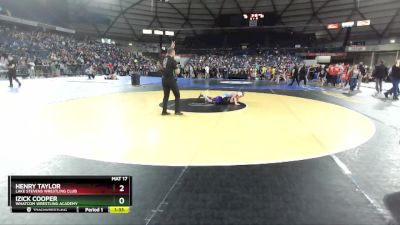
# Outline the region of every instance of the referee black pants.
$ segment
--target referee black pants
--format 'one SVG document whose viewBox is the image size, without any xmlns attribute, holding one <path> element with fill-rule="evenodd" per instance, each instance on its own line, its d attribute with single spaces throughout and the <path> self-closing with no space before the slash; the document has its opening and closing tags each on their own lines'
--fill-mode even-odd
<svg viewBox="0 0 400 225">
<path fill-rule="evenodd" d="M 300 81 L 298 76 L 292 76 L 292 81 L 290 85 L 288 86 L 292 86 L 296 80 L 297 83 L 299 87 L 300 85 Z"/>
<path fill-rule="evenodd" d="M 171 89 L 173 93 L 175 98 L 175 113 L 179 113 L 180 111 L 180 94 L 179 89 L 177 83 L 175 79 L 167 79 L 163 78 L 162 80 L 162 84 L 164 92 L 163 103 L 163 111 L 161 112 L 167 112 L 167 106 L 169 98 L 170 93 Z"/>
<path fill-rule="evenodd" d="M 304 81 L 304 85 L 307 85 L 307 77 L 305 76 L 300 76 L 299 81 L 298 79 L 298 84 L 302 81 Z"/>
</svg>

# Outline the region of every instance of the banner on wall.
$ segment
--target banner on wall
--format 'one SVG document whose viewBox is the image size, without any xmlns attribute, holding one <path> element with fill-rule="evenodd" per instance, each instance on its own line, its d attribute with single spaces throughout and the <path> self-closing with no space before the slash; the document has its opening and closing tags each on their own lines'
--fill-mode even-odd
<svg viewBox="0 0 400 225">
<path fill-rule="evenodd" d="M 317 56 L 316 59 L 317 63 L 322 64 L 327 64 L 331 62 L 331 56 Z"/>
<path fill-rule="evenodd" d="M 347 49 L 347 51 L 352 52 L 366 51 L 367 50 L 367 46 L 359 46 L 353 45 L 355 46 L 349 46 Z"/>
</svg>

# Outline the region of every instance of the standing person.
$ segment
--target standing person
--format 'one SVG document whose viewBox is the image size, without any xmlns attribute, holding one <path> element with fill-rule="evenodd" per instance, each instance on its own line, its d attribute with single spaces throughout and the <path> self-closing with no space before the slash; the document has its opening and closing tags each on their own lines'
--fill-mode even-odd
<svg viewBox="0 0 400 225">
<path fill-rule="evenodd" d="M 366 70 L 364 64 L 363 66 L 363 62 L 360 62 L 359 66 L 358 64 L 358 67 L 360 71 L 360 75 L 358 79 L 357 88 L 357 90 L 360 90 L 361 85 L 363 77 L 366 75 Z"/>
<path fill-rule="evenodd" d="M 339 80 L 338 77 L 340 72 L 340 68 L 339 64 L 335 64 L 333 67 L 333 76 L 332 80 L 334 88 L 335 86 L 336 88 L 339 83 L 340 78 Z"/>
<path fill-rule="evenodd" d="M 223 79 L 228 79 L 229 77 L 229 68 L 226 66 L 224 66 L 223 69 Z"/>
<path fill-rule="evenodd" d="M 336 87 L 338 83 L 338 77 L 340 72 L 340 68 L 339 64 L 335 64 L 337 65 L 332 66 L 330 73 L 331 75 L 333 87 Z"/>
<path fill-rule="evenodd" d="M 320 68 L 319 79 L 321 87 L 323 86 L 326 79 L 326 70 L 325 65 L 321 65 Z"/>
<path fill-rule="evenodd" d="M 344 64 L 338 64 L 336 65 L 338 68 L 338 70 L 335 70 L 335 72 L 338 71 L 336 76 L 336 80 L 337 88 L 341 88 L 342 86 L 342 81 L 341 77 L 343 76 L 341 76 L 344 70 Z"/>
<path fill-rule="evenodd" d="M 257 69 L 256 68 L 252 68 L 250 69 L 251 73 L 251 78 L 255 80 L 257 79 Z"/>
<path fill-rule="evenodd" d="M 108 70 L 109 68 L 108 74 L 110 74 L 114 73 L 113 67 L 114 69 L 114 67 L 112 63 L 109 63 L 108 66 Z"/>
<path fill-rule="evenodd" d="M 319 81 L 320 76 L 322 68 L 321 65 L 317 65 L 315 69 L 315 73 L 314 78 L 315 79 Z"/>
<path fill-rule="evenodd" d="M 286 68 L 281 69 L 283 70 L 278 70 L 278 72 L 275 79 L 276 83 L 279 84 L 280 82 L 281 77 L 283 78 L 286 83 L 286 72 L 287 74 Z"/>
<path fill-rule="evenodd" d="M 269 67 L 265 67 L 265 71 L 264 76 L 267 81 L 268 78 L 269 80 L 271 76 L 270 69 Z"/>
<path fill-rule="evenodd" d="M 271 68 L 271 80 L 274 81 L 272 80 L 276 79 L 276 70 L 277 70 L 275 66 Z"/>
<path fill-rule="evenodd" d="M 267 67 L 266 66 L 262 66 L 261 71 L 261 80 L 266 77 L 267 69 Z"/>
<path fill-rule="evenodd" d="M 328 69 L 327 73 L 328 71 L 327 80 L 327 84 L 332 83 L 332 84 L 334 87 L 336 82 L 334 80 L 334 72 L 335 68 L 333 64 L 332 64 L 330 65 L 329 65 Z"/>
<path fill-rule="evenodd" d="M 209 79 L 210 77 L 210 68 L 207 64 L 204 69 L 205 79 Z"/>
<path fill-rule="evenodd" d="M 169 115 L 171 114 L 167 112 L 167 105 L 171 89 L 175 97 L 175 115 L 183 115 L 180 110 L 180 94 L 175 75 L 180 73 L 180 70 L 177 63 L 174 58 L 175 56 L 175 42 L 172 42 L 171 46 L 167 51 L 167 57 L 164 59 L 163 64 L 163 69 L 162 84 L 164 93 L 163 102 L 163 108 L 162 115 Z"/>
<path fill-rule="evenodd" d="M 299 83 L 302 81 L 304 81 L 304 85 L 306 86 L 307 84 L 307 76 L 309 73 L 305 65 L 303 64 L 300 69 L 299 72 L 299 80 L 298 84 Z"/>
<path fill-rule="evenodd" d="M 348 84 L 350 87 L 352 77 L 352 73 L 351 71 L 353 70 L 353 66 L 355 65 L 350 66 L 352 65 L 347 65 L 345 77 L 345 82 L 343 86 L 343 88 L 346 88 Z"/>
<path fill-rule="evenodd" d="M 282 71 L 282 77 L 285 83 L 287 82 L 287 77 L 289 72 L 289 68 L 288 67 L 284 67 Z M 280 79 L 279 77 L 278 81 L 279 83 L 279 79 Z"/>
<path fill-rule="evenodd" d="M 195 78 L 193 66 L 190 64 L 189 67 L 189 76 L 192 80 L 193 79 Z"/>
<path fill-rule="evenodd" d="M 88 76 L 89 81 L 91 79 L 95 79 L 94 70 L 93 65 L 91 65 L 85 70 L 87 71 L 85 71 Z"/>
<path fill-rule="evenodd" d="M 292 86 L 295 81 L 297 82 L 298 86 L 300 86 L 299 75 L 299 70 L 297 65 L 295 65 L 292 71 L 292 80 L 291 84 L 288 85 L 291 86 Z"/>
<path fill-rule="evenodd" d="M 315 76 L 316 67 L 312 66 L 310 66 L 308 70 L 307 76 L 308 76 L 310 80 L 314 80 Z"/>
<path fill-rule="evenodd" d="M 8 70 L 8 74 L 10 85 L 10 86 L 8 87 L 13 88 L 13 80 L 15 80 L 18 84 L 20 88 L 21 86 L 21 82 L 17 79 L 16 74 L 17 62 L 15 58 L 13 56 L 9 55 L 8 58 L 8 65 L 7 63 Z"/>
<path fill-rule="evenodd" d="M 361 71 L 360 71 L 358 66 L 356 65 L 354 65 L 352 69 L 349 72 L 348 76 L 350 79 L 350 89 L 349 93 L 352 92 L 353 92 L 357 85 L 357 82 L 360 75 L 361 77 Z"/>
<path fill-rule="evenodd" d="M 348 65 L 344 64 L 343 66 L 343 70 L 341 74 L 340 73 L 341 82 L 340 87 L 345 88 L 349 82 L 348 72 L 349 70 L 350 65 Z"/>
<path fill-rule="evenodd" d="M 377 91 L 375 95 L 381 94 L 382 92 L 382 85 L 383 81 L 386 77 L 388 74 L 388 68 L 384 65 L 384 61 L 382 60 L 381 60 L 379 65 L 375 66 L 375 69 L 373 73 L 373 78 L 375 79 L 376 85 L 376 91 Z"/>
<path fill-rule="evenodd" d="M 397 60 L 397 63 L 393 66 L 391 70 L 390 77 L 392 81 L 393 87 L 388 91 L 384 93 L 385 96 L 387 99 L 389 94 L 393 94 L 393 100 L 398 100 L 399 90 L 400 72 L 400 60 Z"/>
</svg>

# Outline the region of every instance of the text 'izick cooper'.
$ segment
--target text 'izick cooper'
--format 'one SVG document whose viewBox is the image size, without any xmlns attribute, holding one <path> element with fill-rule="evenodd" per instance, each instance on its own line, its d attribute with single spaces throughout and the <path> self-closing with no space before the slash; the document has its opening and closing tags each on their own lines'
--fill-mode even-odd
<svg viewBox="0 0 400 225">
<path fill-rule="evenodd" d="M 15 201 L 18 202 L 22 201 L 23 202 L 37 201 L 41 201 L 45 202 L 50 201 L 50 202 L 57 201 L 57 196 L 15 196 Z"/>
</svg>

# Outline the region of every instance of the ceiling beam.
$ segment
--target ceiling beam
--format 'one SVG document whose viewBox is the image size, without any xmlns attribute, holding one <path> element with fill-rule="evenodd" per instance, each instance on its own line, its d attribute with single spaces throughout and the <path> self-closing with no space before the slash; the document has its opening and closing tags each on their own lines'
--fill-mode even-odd
<svg viewBox="0 0 400 225">
<path fill-rule="evenodd" d="M 218 18 L 222 10 L 222 6 L 223 6 L 225 0 L 222 3 L 219 9 L 218 15 L 214 15 L 212 12 L 204 2 L 203 0 L 200 0 L 200 2 L 204 8 L 205 8 L 208 13 L 213 19 L 214 23 L 213 23 L 212 27 L 216 27 L 218 24 L 218 27 L 222 27 L 221 26 L 219 23 Z"/>
<path fill-rule="evenodd" d="M 76 12 L 74 16 L 77 16 L 78 14 L 78 13 L 82 12 L 82 11 L 87 13 L 87 5 L 89 5 L 92 0 L 87 1 L 84 5 L 81 1 L 80 5 L 81 7 L 80 6 L 79 11 L 77 14 Z M 103 35 L 102 34 L 102 33 L 96 24 L 92 21 L 88 22 L 93 26 L 99 36 Z"/>
<path fill-rule="evenodd" d="M 350 13 L 347 17 L 345 21 L 349 21 L 353 16 L 355 11 L 355 9 L 353 8 Z M 334 38 L 335 41 L 339 38 L 342 33 L 344 29 L 341 29 Z"/>
<path fill-rule="evenodd" d="M 84 3 L 81 2 L 81 4 L 79 4 L 79 9 L 78 7 L 77 11 L 73 12 L 72 16 L 76 17 L 74 16 L 76 16 L 83 11 L 86 10 L 87 6 L 94 0 L 89 0 Z"/>
<path fill-rule="evenodd" d="M 190 27 L 194 29 L 194 27 L 190 21 L 189 18 L 190 14 L 190 10 L 189 13 L 186 17 L 179 9 L 177 9 L 172 3 L 168 2 L 168 5 L 176 11 L 180 16 L 184 18 L 185 21 L 184 22 L 182 25 L 182 27 L 187 23 Z M 196 30 L 193 30 L 193 34 L 196 35 L 197 35 L 197 34 Z"/>
<path fill-rule="evenodd" d="M 165 28 L 164 27 L 162 23 L 159 19 L 158 12 L 158 6 L 159 2 L 160 1 L 156 0 L 155 15 L 155 17 L 158 23 L 161 27 L 161 28 Z"/>
<path fill-rule="evenodd" d="M 223 0 L 222 4 L 220 6 L 218 11 L 218 15 L 214 15 L 212 12 L 204 2 L 203 0 L 200 0 L 200 2 L 209 14 L 213 19 L 214 21 L 214 25 L 213 23 L 212 28 L 214 28 L 218 26 L 220 28 L 222 27 L 218 20 L 219 16 L 220 17 L 222 10 L 224 3 L 225 5 L 225 0 Z M 220 32 L 223 32 L 221 33 L 226 34 L 226 31 L 221 29 Z"/>
<path fill-rule="evenodd" d="M 271 0 L 271 3 L 273 7 L 274 12 L 277 16 L 279 14 L 277 9 L 276 4 L 274 0 Z M 278 20 L 280 21 L 278 21 L 281 25 L 286 26 L 285 22 L 283 22 L 281 14 L 280 13 Z M 287 5 L 283 11 L 283 13 L 287 11 L 286 10 L 292 5 L 294 1 L 291 2 Z M 287 28 L 285 29 L 289 32 L 293 32 L 292 28 L 285 27 Z M 257 1 L 256 4 L 252 7 L 255 8 L 258 3 Z"/>
<path fill-rule="evenodd" d="M 235 3 L 237 7 L 240 11 L 241 14 L 244 14 L 244 12 L 237 0 L 234 0 Z"/>
<path fill-rule="evenodd" d="M 251 9 L 250 13 L 253 13 L 256 7 L 260 1 L 261 0 L 256 0 Z"/>
<path fill-rule="evenodd" d="M 289 6 L 293 6 L 292 5 L 295 0 L 291 0 L 280 13 L 279 16 L 282 17 L 286 11 L 291 7 Z"/>
<path fill-rule="evenodd" d="M 135 31 L 135 30 L 132 25 L 124 15 L 123 16 L 123 17 L 128 25 L 131 31 L 133 36 L 134 36 L 135 39 L 139 39 L 139 37 Z"/>
<path fill-rule="evenodd" d="M 190 13 L 191 9 L 192 0 L 189 0 L 188 6 L 187 9 L 187 15 L 188 19 L 190 17 Z M 181 31 L 182 30 L 179 30 L 176 34 L 176 36 L 180 35 Z M 183 28 L 183 26 L 187 23 L 183 22 L 185 23 L 181 24 L 180 29 Z"/>
<path fill-rule="evenodd" d="M 329 35 L 331 42 L 334 38 L 331 32 L 327 28 L 321 19 L 319 18 L 318 14 L 319 13 L 315 11 L 315 8 L 313 0 L 308 0 L 310 1 L 311 9 L 312 9 L 313 15 L 311 19 L 312 21 L 312 18 L 316 18 L 318 21 L 323 27 L 326 32 Z M 307 26 L 309 25 L 309 21 L 306 25 Z M 306 29 L 303 29 L 303 33 L 304 31 Z M 328 2 L 327 0 L 326 2 Z"/>
<path fill-rule="evenodd" d="M 395 12 L 395 13 L 388 24 L 386 26 L 384 29 L 381 33 L 381 37 L 384 37 L 389 29 L 392 25 L 395 19 L 399 14 L 400 10 L 400 8 L 398 8 Z"/>
<path fill-rule="evenodd" d="M 190 17 L 190 13 L 191 9 L 192 0 L 189 0 L 188 6 L 187 9 L 187 17 Z"/>
<path fill-rule="evenodd" d="M 291 7 L 295 0 L 291 0 L 279 14 L 279 20 L 280 24 L 282 24 L 283 26 L 287 26 L 286 25 L 282 19 L 282 17 L 287 10 Z M 292 32 L 292 29 L 290 28 L 286 28 L 286 30 Z"/>
<path fill-rule="evenodd" d="M 273 9 L 275 14 L 278 14 L 277 8 L 274 0 L 271 0 L 271 5 L 272 3 Z"/>
<path fill-rule="evenodd" d="M 375 32 L 375 33 L 378 38 L 381 38 L 381 34 L 376 30 L 378 29 L 375 29 L 375 28 L 371 23 L 369 27 Z M 367 20 L 367 17 L 357 8 L 355 8 L 355 11 L 361 16 L 363 20 Z"/>
<path fill-rule="evenodd" d="M 326 0 L 317 10 L 315 10 L 313 1 L 311 0 L 310 1 L 310 5 L 311 3 L 313 13 L 312 13 L 311 17 L 307 20 L 306 25 L 309 25 L 311 22 L 317 15 L 320 11 L 326 7 L 329 2 L 331 2 L 330 0 Z M 303 27 L 302 32 L 303 34 L 305 31 L 306 27 L 307 26 Z"/>
<path fill-rule="evenodd" d="M 137 2 L 133 3 L 128 7 L 121 11 L 114 19 L 104 32 L 103 35 L 106 35 L 113 25 L 117 22 L 120 17 L 130 9 L 141 3 L 146 0 L 138 0 Z"/>
<path fill-rule="evenodd" d="M 147 25 L 147 29 L 151 27 L 156 20 L 156 17 L 153 17 L 152 21 Z"/>
<path fill-rule="evenodd" d="M 137 41 L 139 38 L 135 31 L 133 27 L 125 16 L 124 13 L 122 16 L 128 25 L 132 33 L 132 34 Z M 123 10 L 122 7 L 122 0 L 119 1 L 120 5 L 121 11 Z"/>
<path fill-rule="evenodd" d="M 101 31 L 99 30 L 96 24 L 92 23 L 91 22 L 92 25 L 95 29 L 98 35 L 102 35 Z"/>
<path fill-rule="evenodd" d="M 204 2 L 203 0 L 200 0 L 200 4 L 204 7 L 210 16 L 215 20 L 218 19 L 216 17 Z"/>
<path fill-rule="evenodd" d="M 224 5 L 226 0 L 223 0 L 219 8 L 218 13 L 216 17 L 217 20 L 216 21 L 218 20 L 221 15 L 223 8 Z M 215 26 L 217 24 L 215 21 Z"/>
<path fill-rule="evenodd" d="M 124 15 L 127 19 L 140 21 L 144 21 L 148 22 L 150 20 L 154 18 L 154 15 L 135 14 L 131 13 L 125 13 Z M 175 20 L 175 22 L 180 22 L 181 18 L 171 17 L 163 17 L 164 19 L 168 19 Z M 135 17 L 136 16 L 138 17 Z"/>
</svg>

